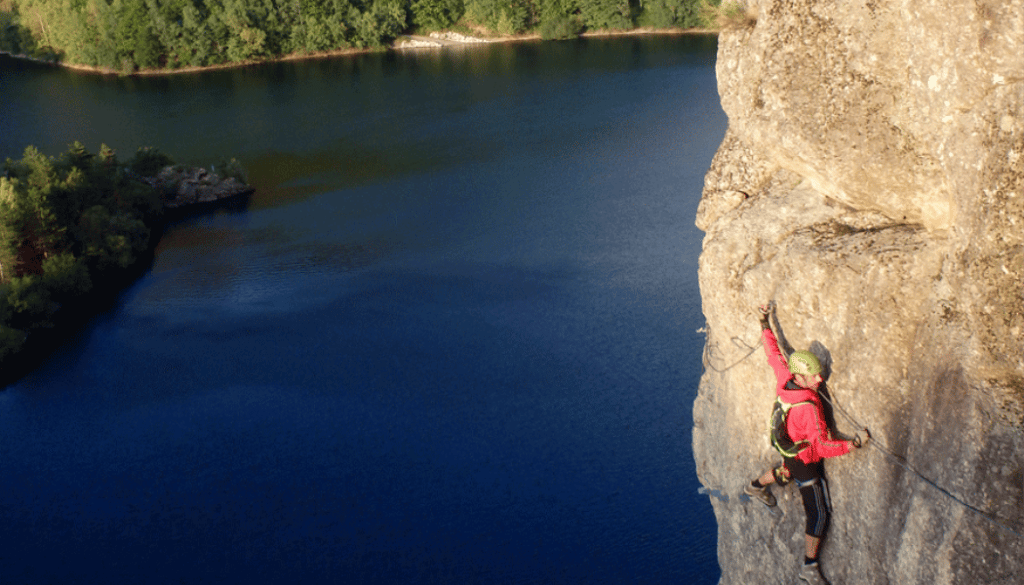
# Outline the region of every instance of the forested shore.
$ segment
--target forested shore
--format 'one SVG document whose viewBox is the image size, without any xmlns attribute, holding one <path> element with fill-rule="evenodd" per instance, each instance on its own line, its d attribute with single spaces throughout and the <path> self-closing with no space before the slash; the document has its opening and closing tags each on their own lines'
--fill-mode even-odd
<svg viewBox="0 0 1024 585">
<path fill-rule="evenodd" d="M 534 36 L 544 39 L 564 39 L 595 31 L 624 31 L 658 29 L 711 29 L 720 10 L 721 0 L 435 0 L 0 0 L 0 51 L 20 57 L 121 74 L 174 71 L 307 56 L 386 48 L 402 35 L 448 30 L 490 38 Z"/>
<path fill-rule="evenodd" d="M 88 318 L 105 307 L 148 266 L 155 245 L 164 229 L 166 197 L 174 201 L 178 193 L 161 192 L 158 176 L 179 169 L 168 156 L 152 148 L 140 148 L 130 160 L 120 161 L 114 151 L 103 144 L 97 154 L 89 152 L 81 143 L 75 142 L 59 157 L 48 156 L 30 145 L 20 160 L 7 159 L 0 175 L 0 385 L 5 385 L 31 370 L 33 366 Z M 236 161 L 219 164 L 224 174 L 239 182 L 245 175 Z"/>
</svg>

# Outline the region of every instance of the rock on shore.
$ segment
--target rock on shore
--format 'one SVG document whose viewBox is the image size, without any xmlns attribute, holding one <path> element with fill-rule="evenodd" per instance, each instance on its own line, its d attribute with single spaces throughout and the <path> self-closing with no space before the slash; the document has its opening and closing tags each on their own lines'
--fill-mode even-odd
<svg viewBox="0 0 1024 585">
<path fill-rule="evenodd" d="M 253 193 L 253 188 L 234 177 L 223 177 L 202 167 L 185 167 L 176 165 L 163 168 L 157 176 L 146 180 L 162 195 L 165 208 L 172 209 L 195 204 L 208 203 Z"/>
<path fill-rule="evenodd" d="M 458 43 L 487 43 L 491 42 L 490 40 L 464 35 L 453 31 L 439 32 L 436 31 L 429 34 L 429 38 Z"/>
<path fill-rule="evenodd" d="M 394 45 L 396 49 L 437 48 L 448 46 L 454 46 L 470 44 L 487 43 L 493 42 L 490 40 L 468 36 L 455 32 L 436 32 L 430 32 L 428 37 L 416 36 L 411 36 L 398 39 Z"/>
<path fill-rule="evenodd" d="M 707 176 L 696 223 L 706 233 L 699 265 L 702 301 L 707 323 L 706 369 L 694 407 L 693 453 L 701 483 L 731 497 L 710 499 L 718 520 L 721 585 L 794 582 L 803 554 L 804 515 L 796 489 L 775 489 L 784 517 L 772 517 L 758 504 L 738 499 L 744 484 L 780 459 L 768 446 L 764 430 L 773 398 L 773 377 L 761 349 L 755 307 L 771 298 L 777 301 L 781 333 L 792 349 L 810 349 L 826 362 L 838 429 L 850 435 L 864 424 L 892 456 L 870 447 L 826 462 L 834 514 L 822 555 L 824 574 L 834 584 L 1017 584 L 1024 571 L 1024 228 L 1024 0 L 750 0 L 752 19 L 720 33 L 717 72 L 722 105 L 729 117 L 729 130 Z"/>
</svg>

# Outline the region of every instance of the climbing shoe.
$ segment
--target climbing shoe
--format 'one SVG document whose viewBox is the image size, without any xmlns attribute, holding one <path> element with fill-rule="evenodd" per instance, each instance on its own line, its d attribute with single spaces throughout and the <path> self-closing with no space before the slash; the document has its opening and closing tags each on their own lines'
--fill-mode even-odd
<svg viewBox="0 0 1024 585">
<path fill-rule="evenodd" d="M 752 484 L 748 483 L 744 489 L 745 494 L 751 497 L 756 498 L 769 507 L 775 507 L 777 504 L 777 500 L 770 490 L 770 486 L 765 486 L 760 488 L 756 488 Z"/>
<path fill-rule="evenodd" d="M 799 574 L 799 578 L 798 585 L 829 585 L 820 572 L 820 568 L 818 562 L 803 565 Z"/>
</svg>

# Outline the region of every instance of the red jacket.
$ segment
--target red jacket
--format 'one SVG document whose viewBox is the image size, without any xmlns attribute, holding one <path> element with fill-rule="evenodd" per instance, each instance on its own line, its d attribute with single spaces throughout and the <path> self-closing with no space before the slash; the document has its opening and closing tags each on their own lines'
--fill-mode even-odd
<svg viewBox="0 0 1024 585">
<path fill-rule="evenodd" d="M 825 421 L 821 399 L 816 391 L 797 387 L 792 375 L 780 350 L 774 333 L 766 328 L 763 332 L 763 344 L 768 361 L 774 372 L 777 379 L 777 394 L 783 402 L 791 404 L 807 401 L 814 403 L 791 408 L 787 416 L 787 431 L 794 442 L 807 441 L 810 445 L 798 454 L 796 458 L 807 464 L 815 463 L 823 459 L 843 455 L 849 452 L 850 446 L 848 441 L 834 439 Z"/>
</svg>

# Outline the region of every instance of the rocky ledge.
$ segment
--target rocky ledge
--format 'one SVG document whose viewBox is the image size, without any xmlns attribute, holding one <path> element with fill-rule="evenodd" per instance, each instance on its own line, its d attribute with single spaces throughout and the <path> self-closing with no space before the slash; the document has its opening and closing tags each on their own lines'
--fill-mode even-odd
<svg viewBox="0 0 1024 585">
<path fill-rule="evenodd" d="M 214 171 L 201 167 L 187 167 L 177 165 L 164 167 L 155 177 L 143 179 L 161 194 L 165 209 L 175 209 L 191 205 L 216 202 L 222 200 L 251 194 L 255 189 L 234 176 L 222 177 Z"/>
</svg>

